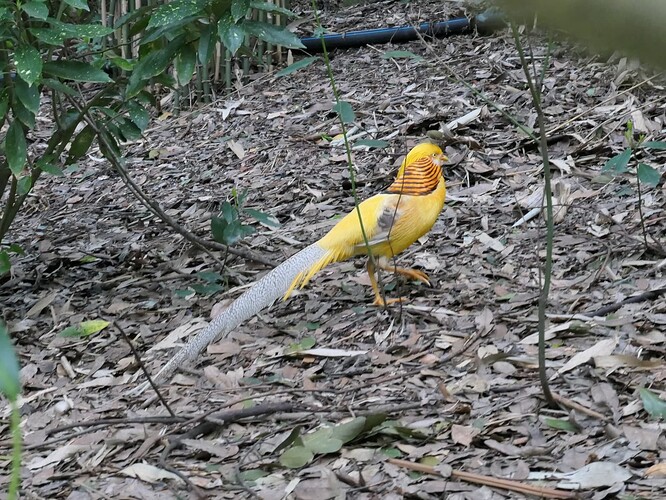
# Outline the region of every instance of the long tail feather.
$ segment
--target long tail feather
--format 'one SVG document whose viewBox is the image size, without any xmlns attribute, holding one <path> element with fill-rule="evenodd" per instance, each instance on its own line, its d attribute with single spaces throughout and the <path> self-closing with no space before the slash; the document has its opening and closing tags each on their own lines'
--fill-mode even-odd
<svg viewBox="0 0 666 500">
<path fill-rule="evenodd" d="M 154 378 L 155 383 L 163 383 L 184 363 L 192 360 L 211 343 L 221 336 L 225 335 L 245 321 L 293 289 L 294 283 L 303 273 L 308 273 L 311 277 L 310 270 L 326 257 L 327 251 L 315 243 L 294 255 L 258 280 L 252 287 L 239 297 L 224 311 L 176 353 Z M 144 384 L 139 391 L 146 389 Z"/>
</svg>

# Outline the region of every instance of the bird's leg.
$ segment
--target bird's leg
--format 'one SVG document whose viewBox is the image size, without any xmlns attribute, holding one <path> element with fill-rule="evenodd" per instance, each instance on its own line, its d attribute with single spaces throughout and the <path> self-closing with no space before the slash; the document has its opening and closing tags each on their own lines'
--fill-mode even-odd
<svg viewBox="0 0 666 500">
<path fill-rule="evenodd" d="M 399 267 L 393 265 L 389 263 L 385 259 L 381 258 L 378 262 L 378 266 L 379 268 L 388 272 L 394 272 L 413 280 L 417 280 L 430 285 L 429 277 L 423 272 L 419 270 Z"/>
<path fill-rule="evenodd" d="M 375 275 L 376 271 L 375 265 L 372 258 L 369 256 L 367 263 L 367 270 L 373 291 L 375 295 L 375 299 L 372 305 L 382 306 L 382 307 L 392 303 L 402 302 L 402 298 L 387 299 L 385 300 L 382 296 L 381 291 L 378 285 L 377 279 Z M 379 264 L 382 269 L 381 259 L 379 259 Z"/>
</svg>

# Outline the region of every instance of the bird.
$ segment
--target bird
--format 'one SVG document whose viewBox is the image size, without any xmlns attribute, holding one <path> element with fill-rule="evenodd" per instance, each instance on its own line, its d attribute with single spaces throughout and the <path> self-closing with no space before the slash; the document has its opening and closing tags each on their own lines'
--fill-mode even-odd
<svg viewBox="0 0 666 500">
<path fill-rule="evenodd" d="M 287 300 L 296 288 L 303 288 L 315 274 L 331 263 L 345 260 L 355 256 L 368 255 L 367 270 L 375 297 L 373 304 L 381 307 L 404 299 L 384 299 L 375 275 L 378 268 L 429 284 L 429 277 L 420 270 L 397 267 L 389 262 L 432 228 L 444 205 L 446 194 L 446 186 L 441 167 L 448 159 L 438 145 L 424 141 L 412 148 L 403 161 L 393 182 L 386 190 L 363 201 L 345 216 L 323 237 L 295 254 L 263 276 L 206 327 L 182 347 L 153 378 L 154 383 L 162 383 L 185 362 L 191 361 L 211 343 L 280 298 Z M 145 383 L 138 392 L 145 390 Z"/>
</svg>

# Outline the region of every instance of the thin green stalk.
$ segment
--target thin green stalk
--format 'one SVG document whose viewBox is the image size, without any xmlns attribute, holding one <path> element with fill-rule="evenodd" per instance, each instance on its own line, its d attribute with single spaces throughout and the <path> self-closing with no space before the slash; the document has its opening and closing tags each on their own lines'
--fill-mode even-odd
<svg viewBox="0 0 666 500">
<path fill-rule="evenodd" d="M 637 175 L 636 177 L 637 181 L 638 199 L 639 203 L 638 208 L 642 233 L 644 241 L 645 249 L 648 250 L 649 248 L 646 229 L 645 227 L 643 211 L 642 207 L 643 203 L 642 198 L 640 177 Z"/>
<path fill-rule="evenodd" d="M 544 397 L 548 405 L 552 407 L 558 407 L 550 390 L 546 368 L 546 346 L 545 338 L 546 308 L 548 301 L 552 275 L 554 226 L 551 178 L 544 113 L 541 106 L 540 89 L 535 86 L 516 27 L 511 23 L 512 32 L 537 115 L 539 130 L 539 146 L 544 166 L 544 175 L 546 207 L 546 253 L 543 284 L 538 303 L 538 349 L 539 377 Z"/>
<path fill-rule="evenodd" d="M 351 148 L 348 140 L 346 126 L 340 114 L 338 114 L 344 142 L 350 179 L 352 195 L 354 199 L 355 207 L 359 220 L 362 237 L 368 253 L 368 258 L 376 269 L 375 259 L 372 253 L 361 212 L 360 207 L 360 201 L 357 193 L 355 175 L 351 155 Z M 316 0 L 312 0 L 312 5 L 315 18 L 315 23 L 317 27 L 321 32 L 320 36 L 322 45 L 322 52 L 327 70 L 327 74 L 330 82 L 336 103 L 339 107 L 340 102 L 340 98 L 327 49 L 324 39 L 324 35 L 317 9 Z"/>
<path fill-rule="evenodd" d="M 13 500 L 17 498 L 20 485 L 21 457 L 22 443 L 22 438 L 20 426 L 20 412 L 16 400 L 12 400 L 10 403 L 10 409 L 11 413 L 10 418 L 10 425 L 12 437 L 12 462 L 10 480 L 8 492 L 8 499 Z"/>
</svg>

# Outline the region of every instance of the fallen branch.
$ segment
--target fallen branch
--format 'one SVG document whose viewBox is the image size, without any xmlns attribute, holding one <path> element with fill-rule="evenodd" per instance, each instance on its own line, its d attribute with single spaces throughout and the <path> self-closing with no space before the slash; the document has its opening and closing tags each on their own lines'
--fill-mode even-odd
<svg viewBox="0 0 666 500">
<path fill-rule="evenodd" d="M 542 498 L 564 499 L 577 498 L 575 493 L 548 488 L 529 485 L 519 481 L 502 479 L 467 472 L 452 470 L 450 476 L 455 479 L 475 484 L 478 484 L 509 491 L 513 491 Z M 425 465 L 404 460 L 389 458 L 388 462 L 395 465 L 412 470 L 442 477 L 446 477 L 435 469 L 435 467 Z"/>
</svg>

